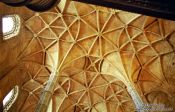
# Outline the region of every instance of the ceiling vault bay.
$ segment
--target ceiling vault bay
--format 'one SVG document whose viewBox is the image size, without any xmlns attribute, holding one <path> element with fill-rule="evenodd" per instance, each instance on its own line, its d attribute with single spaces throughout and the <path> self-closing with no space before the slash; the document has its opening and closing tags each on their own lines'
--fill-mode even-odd
<svg viewBox="0 0 175 112">
<path fill-rule="evenodd" d="M 21 93 L 20 92 L 17 100 L 10 110 L 11 111 L 16 110 L 16 112 L 33 112 L 38 104 L 37 109 L 47 109 L 47 105 L 52 98 L 52 112 L 78 112 L 82 111 L 103 112 L 134 112 L 136 108 L 132 99 L 127 90 L 128 85 L 135 89 L 144 103 L 162 103 L 169 107 L 175 108 L 175 82 L 175 75 L 174 77 L 175 69 L 175 22 L 156 18 L 98 6 L 90 5 L 77 2 L 69 1 L 66 3 L 64 2 L 51 10 L 43 13 L 36 13 L 30 12 L 27 17 L 24 13 L 20 14 L 24 20 L 22 24 L 22 30 L 17 38 L 1 44 L 0 52 L 4 55 L 0 57 L 7 57 L 8 53 L 3 52 L 6 47 L 11 50 L 11 55 L 0 61 L 0 74 L 5 74 L 0 76 L 0 87 L 3 87 L 0 92 L 4 95 L 15 85 L 19 85 Z M 40 96 L 42 90 L 45 90 L 41 97 Z M 4 70 L 8 68 L 8 72 Z M 7 82 L 10 84 L 7 87 Z M 1 96 L 1 102 L 3 97 Z"/>
</svg>

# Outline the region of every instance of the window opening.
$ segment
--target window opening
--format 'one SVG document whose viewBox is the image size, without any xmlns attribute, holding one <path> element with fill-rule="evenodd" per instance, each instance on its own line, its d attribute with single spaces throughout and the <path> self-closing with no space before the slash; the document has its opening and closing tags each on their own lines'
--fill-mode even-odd
<svg viewBox="0 0 175 112">
<path fill-rule="evenodd" d="M 3 40 L 6 40 L 11 38 L 17 35 L 18 35 L 20 28 L 20 17 L 17 15 L 6 15 L 8 16 L 4 16 L 2 19 L 2 28 L 3 36 Z"/>
<path fill-rule="evenodd" d="M 15 86 L 6 96 L 3 100 L 3 112 L 7 112 L 12 105 L 16 100 L 18 95 L 18 90 L 19 92 L 18 86 Z"/>
</svg>

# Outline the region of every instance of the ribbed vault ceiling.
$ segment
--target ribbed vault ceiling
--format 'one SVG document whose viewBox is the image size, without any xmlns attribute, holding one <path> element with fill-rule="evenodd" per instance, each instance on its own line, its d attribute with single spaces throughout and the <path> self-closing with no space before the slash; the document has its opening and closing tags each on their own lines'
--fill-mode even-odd
<svg viewBox="0 0 175 112">
<path fill-rule="evenodd" d="M 175 51 L 175 22 L 122 11 L 91 5 L 75 2 L 62 3 L 62 4 L 47 12 L 41 13 L 36 13 L 24 22 L 25 27 L 30 31 L 25 33 L 30 37 L 29 42 L 19 54 L 18 57 L 20 63 L 17 69 L 24 68 L 27 72 L 28 79 L 25 80 L 21 86 L 23 92 L 19 95 L 18 104 L 20 104 L 17 108 L 22 112 L 33 112 L 38 101 L 41 90 L 45 85 L 52 70 L 56 67 L 60 71 L 58 80 L 52 99 L 53 112 L 119 112 L 133 112 L 135 107 L 130 95 L 127 92 L 125 79 L 130 81 L 136 89 L 145 103 L 162 103 L 169 107 L 175 107 L 175 82 Z M 20 100 L 24 100 L 25 99 L 21 105 Z"/>
</svg>

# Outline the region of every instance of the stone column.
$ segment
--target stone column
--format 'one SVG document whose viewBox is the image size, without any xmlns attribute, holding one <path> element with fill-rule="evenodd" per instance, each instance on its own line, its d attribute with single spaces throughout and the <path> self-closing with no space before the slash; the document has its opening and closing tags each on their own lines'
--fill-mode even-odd
<svg viewBox="0 0 175 112">
<path fill-rule="evenodd" d="M 55 69 L 52 74 L 51 74 L 46 86 L 43 91 L 40 98 L 39 102 L 36 108 L 36 112 L 47 112 L 48 107 L 54 91 L 54 88 L 56 84 L 58 77 L 58 71 L 57 73 Z"/>
<path fill-rule="evenodd" d="M 122 60 L 118 61 L 120 60 L 114 60 L 119 57 L 117 57 L 118 55 L 117 51 L 116 53 L 112 55 L 108 55 L 106 58 L 106 60 L 104 60 L 101 66 L 101 73 L 103 74 L 107 74 L 112 76 L 120 80 L 124 83 L 127 88 L 127 90 L 133 100 L 137 110 L 140 112 L 144 112 L 142 111 L 143 107 L 143 102 L 134 85 L 133 83 L 132 85 L 132 81 L 128 78 L 127 72 L 126 74 L 125 69 L 120 66 L 117 65 L 120 64 L 122 65 Z M 118 63 L 115 63 L 116 62 Z"/>
<path fill-rule="evenodd" d="M 134 102 L 138 112 L 144 112 L 143 107 L 144 109 L 144 104 L 140 96 L 136 90 L 135 87 L 132 86 L 132 83 L 131 85 L 129 81 L 127 86 L 126 84 L 127 88 L 127 90 L 131 96 L 131 98 L 132 98 Z"/>
</svg>

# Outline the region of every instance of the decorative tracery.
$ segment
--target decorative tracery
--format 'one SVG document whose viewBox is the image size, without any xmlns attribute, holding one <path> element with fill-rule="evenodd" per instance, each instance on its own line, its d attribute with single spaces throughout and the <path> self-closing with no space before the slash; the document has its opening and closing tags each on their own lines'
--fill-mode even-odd
<svg viewBox="0 0 175 112">
<path fill-rule="evenodd" d="M 77 81 L 83 72 L 86 77 L 87 76 L 92 76 L 92 81 L 95 80 L 98 75 L 92 75 L 92 72 L 99 74 L 99 76 L 103 75 L 104 68 L 107 68 L 107 66 L 102 67 L 104 61 L 112 63 L 105 75 L 110 73 L 114 75 L 114 71 L 119 70 L 122 72 L 122 75 L 128 77 L 130 81 L 132 81 L 134 86 L 138 88 L 138 91 L 143 90 L 140 94 L 145 98 L 145 94 L 152 86 L 146 86 L 141 84 L 146 82 L 145 80 L 149 81 L 150 76 L 154 76 L 156 81 L 159 81 L 159 76 L 163 82 L 165 78 L 161 68 L 159 70 L 159 66 L 165 66 L 162 65 L 160 56 L 164 56 L 167 57 L 167 54 L 171 54 L 173 50 L 167 41 L 170 34 L 174 32 L 174 26 L 165 28 L 169 23 L 174 24 L 174 22 L 159 19 L 138 14 L 96 6 L 84 4 L 76 2 L 68 2 L 65 8 L 61 9 L 58 7 L 48 12 L 42 13 L 37 13 L 26 21 L 25 25 L 34 34 L 34 38 L 37 38 L 46 50 L 47 53 L 51 49 L 56 52 L 55 46 L 59 45 L 57 52 L 59 52 L 58 60 L 58 69 L 64 71 L 66 67 L 69 69 L 67 74 L 70 76 L 65 76 L 65 79 L 57 79 L 62 82 L 57 85 L 59 92 L 54 91 L 55 96 L 54 100 L 61 98 L 63 98 L 59 104 L 55 103 L 56 108 L 55 112 L 60 111 L 68 111 L 64 103 L 70 103 L 71 107 L 70 110 L 75 109 L 86 110 L 87 108 L 91 111 L 91 107 L 97 107 L 89 100 L 82 100 L 92 105 L 88 106 L 83 104 L 86 108 L 82 107 L 82 103 L 79 104 L 80 97 L 83 93 L 78 94 L 81 95 L 75 101 L 70 98 L 73 93 L 77 94 L 76 92 L 80 90 L 80 92 L 87 91 L 87 90 L 92 92 L 92 89 L 85 87 L 85 89 L 81 88 L 76 89 L 75 88 L 79 86 L 72 87 L 72 77 L 70 74 L 78 75 L 73 79 Z M 93 93 L 83 97 L 93 100 L 97 100 L 97 98 L 93 98 Z M 38 21 L 38 27 L 36 28 L 33 24 L 34 21 Z M 85 58 L 90 60 L 84 69 L 85 62 Z M 75 73 L 78 71 L 76 67 L 83 67 L 79 69 L 82 69 L 80 73 Z M 114 76 L 123 81 L 119 76 L 119 73 Z M 144 80 L 139 78 L 145 75 Z M 45 60 L 51 60 L 48 56 Z M 92 87 L 97 87 L 92 83 Z M 123 97 L 127 97 L 126 95 L 122 95 Z M 159 46 L 164 46 L 163 49 Z M 71 89 L 75 89 L 74 91 L 71 91 Z M 49 52 L 48 55 L 52 55 Z M 128 102 L 131 104 L 134 102 Z M 127 111 L 133 111 L 132 109 Z M 56 75 L 61 76 L 62 74 Z M 155 84 L 152 80 L 151 82 Z M 60 91 L 63 89 L 65 91 Z M 99 80 L 102 82 L 102 79 Z M 48 40 L 46 44 L 46 40 Z M 71 94 L 69 90 L 72 92 Z"/>
<path fill-rule="evenodd" d="M 27 73 L 25 77 L 30 76 L 29 80 L 25 80 L 21 88 L 27 93 L 26 97 L 22 95 L 20 97 L 23 100 L 17 100 L 20 102 L 25 99 L 21 108 L 20 106 L 14 107 L 23 112 L 29 112 L 34 111 L 39 100 L 41 98 L 42 103 L 49 100 L 44 100 L 40 96 L 41 91 L 46 84 L 51 84 L 48 82 L 56 82 L 55 87 L 53 92 L 48 91 L 52 98 L 52 108 L 53 112 L 73 112 L 88 111 L 92 112 L 101 111 L 102 107 L 105 112 L 112 112 L 116 111 L 121 112 L 134 112 L 135 110 L 134 104 L 129 93 L 132 95 L 132 88 L 127 88 L 119 74 L 114 74 L 118 69 L 133 82 L 142 98 L 147 100 L 148 103 L 167 102 L 167 104 L 174 104 L 174 75 L 174 42 L 175 22 L 155 18 L 123 11 L 106 8 L 98 6 L 89 5 L 71 1 L 66 3 L 66 7 L 61 9 L 59 6 L 47 12 L 34 14 L 24 22 L 25 26 L 31 32 L 25 33 L 26 37 L 21 37 L 21 44 L 25 43 L 23 50 L 19 55 L 20 67 L 24 68 Z M 59 75 L 55 73 L 59 80 L 57 80 L 50 74 L 55 65 L 62 71 Z M 105 63 L 105 61 L 109 65 L 108 69 Z"/>
</svg>

